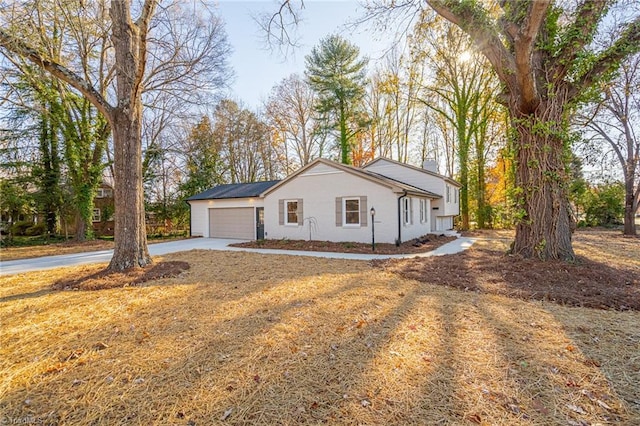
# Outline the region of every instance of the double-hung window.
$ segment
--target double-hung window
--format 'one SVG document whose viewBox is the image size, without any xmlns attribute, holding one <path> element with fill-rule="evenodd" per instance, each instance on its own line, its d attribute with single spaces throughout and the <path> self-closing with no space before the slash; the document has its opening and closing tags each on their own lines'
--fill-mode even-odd
<svg viewBox="0 0 640 426">
<path fill-rule="evenodd" d="M 360 226 L 360 198 L 343 198 L 343 225 L 348 226 Z"/>
<path fill-rule="evenodd" d="M 409 197 L 405 197 L 404 199 L 403 197 L 403 221 L 404 225 L 410 225 L 412 222 L 411 200 Z"/>
<path fill-rule="evenodd" d="M 424 223 L 428 222 L 428 207 L 427 200 L 425 199 L 420 199 L 420 223 Z"/>
<path fill-rule="evenodd" d="M 298 200 L 290 200 L 285 202 L 285 225 L 298 225 Z"/>
<path fill-rule="evenodd" d="M 92 222 L 100 222 L 101 220 L 101 210 L 98 208 L 94 208 L 93 211 L 92 218 Z"/>
</svg>

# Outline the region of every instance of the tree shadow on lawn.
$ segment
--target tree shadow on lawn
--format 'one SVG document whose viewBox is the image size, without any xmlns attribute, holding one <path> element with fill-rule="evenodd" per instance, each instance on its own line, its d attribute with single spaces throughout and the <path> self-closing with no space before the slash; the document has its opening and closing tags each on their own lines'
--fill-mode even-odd
<svg viewBox="0 0 640 426">
<path fill-rule="evenodd" d="M 122 272 L 114 272 L 108 271 L 101 265 L 98 270 L 93 266 L 78 268 L 71 267 L 69 272 L 63 277 L 57 280 L 48 288 L 42 289 L 32 292 L 17 294 L 13 294 L 9 296 L 0 297 L 0 303 L 8 302 L 25 299 L 36 298 L 61 290 L 102 290 L 138 286 L 150 281 L 176 277 L 190 268 L 189 262 L 181 261 L 159 261 L 145 268 L 138 268 Z"/>
<path fill-rule="evenodd" d="M 105 377 L 115 385 L 130 387 L 137 374 L 160 367 L 156 374 L 161 377 L 166 373 L 168 358 L 191 359 L 193 350 L 203 350 L 205 354 L 212 355 L 210 347 L 194 349 L 211 335 L 217 321 L 230 322 L 248 300 L 267 293 L 271 287 L 287 283 L 292 287 L 294 278 L 313 281 L 351 269 L 369 270 L 365 262 L 320 261 L 317 265 L 296 260 L 283 264 L 282 259 L 290 260 L 288 256 L 269 256 L 269 264 L 246 270 L 249 261 L 264 257 L 246 253 L 201 251 L 181 253 L 168 257 L 179 262 L 189 259 L 194 268 L 177 278 L 157 281 L 148 286 L 90 292 L 52 292 L 44 289 L 41 299 L 32 301 L 14 295 L 14 302 L 3 307 L 0 318 L 12 319 L 12 326 L 4 329 L 2 334 L 10 343 L 1 349 L 19 365 L 30 365 L 28 375 L 7 371 L 14 379 L 0 380 L 1 410 L 13 415 L 55 412 L 57 416 L 64 416 L 67 409 L 63 401 L 69 401 L 68 386 L 70 382 L 80 408 L 81 417 L 91 424 L 91 409 L 86 405 L 97 400 L 108 405 L 95 390 L 79 384 L 94 382 L 94 386 L 106 387 Z M 79 371 L 95 362 L 125 364 L 125 369 L 118 378 L 109 365 L 96 375 L 96 370 Z M 13 380 L 22 381 L 36 385 L 19 387 L 7 394 L 7 388 Z M 132 403 L 126 404 L 126 416 L 139 411 Z M 119 406 L 114 409 L 114 419 L 122 420 Z M 92 270 L 81 269 L 81 276 L 92 276 Z M 230 310 L 225 321 L 217 312 Z M 48 286 L 44 280 L 39 280 L 31 286 Z M 123 394 L 136 393 L 138 389 L 125 389 Z M 174 374 L 181 375 L 186 372 L 180 367 Z M 29 277 L 10 277 L 6 280 L 25 279 Z M 163 382 L 169 391 L 173 390 L 171 384 Z M 27 400 L 34 403 L 27 406 L 22 403 Z M 237 268 L 238 264 L 245 264 L 245 269 Z M 117 359 L 111 358 L 114 351 L 118 354 Z M 118 346 L 128 348 L 119 352 Z"/>
<path fill-rule="evenodd" d="M 83 424 L 101 423 L 122 424 L 209 424 L 223 421 L 230 424 L 296 424 L 301 423 L 434 424 L 440 421 L 463 421 L 466 402 L 455 397 L 457 383 L 450 353 L 464 351 L 464 343 L 452 339 L 456 326 L 452 312 L 464 312 L 463 304 L 449 309 L 446 297 L 418 287 L 414 282 L 364 267 L 351 273 L 341 270 L 339 261 L 327 261 L 320 266 L 283 257 L 292 271 L 305 267 L 308 274 L 286 279 L 279 275 L 265 280 L 258 274 L 230 289 L 228 277 L 200 283 L 196 265 L 181 284 L 155 286 L 98 292 L 65 293 L 80 299 L 87 298 L 88 303 L 78 303 L 71 309 L 87 322 L 74 324 L 34 354 L 17 342 L 15 351 L 27 351 L 27 358 L 48 358 L 23 385 L 4 391 L 0 409 L 13 418 L 51 414 L 45 422 Z M 65 316 L 65 309 L 47 312 L 51 320 Z M 93 308 L 113 308 L 115 312 L 86 312 Z M 108 299 L 118 292 L 122 292 L 122 301 Z M 43 299 L 37 302 L 46 306 L 49 300 Z M 95 313 L 99 318 L 86 318 Z M 21 333 L 20 338 L 32 340 Z"/>
<path fill-rule="evenodd" d="M 173 303 L 169 294 L 151 292 L 149 298 L 140 295 L 155 288 L 127 289 L 127 301 L 133 303 L 117 316 L 83 324 L 83 329 L 76 328 L 55 338 L 56 354 L 26 385 L 5 393 L 0 408 L 12 418 L 31 416 L 46 418 L 46 422 L 65 422 L 87 424 L 97 421 L 122 424 L 132 422 L 151 424 L 198 422 L 210 423 L 224 414 L 228 406 L 236 409 L 230 423 L 249 421 L 265 424 L 300 417 L 308 421 L 332 415 L 343 400 L 343 383 L 353 380 L 344 370 L 331 368 L 330 363 L 354 363 L 352 350 L 365 362 L 395 324 L 385 320 L 385 316 L 367 318 L 360 308 L 374 306 L 371 299 L 358 297 L 357 301 L 350 300 L 366 278 L 362 273 L 336 275 L 327 274 L 310 276 L 294 281 L 267 281 L 245 288 L 250 291 L 232 300 L 221 300 L 221 282 L 197 286 L 198 291 L 181 291 L 179 304 Z M 328 331 L 335 339 L 313 329 L 327 326 L 321 322 L 329 314 L 343 314 L 343 325 Z M 366 342 L 364 334 L 371 322 L 383 328 Z M 402 310 L 413 304 L 411 294 L 397 295 Z M 394 307 L 394 299 L 389 307 L 396 321 L 403 316 Z M 49 355 L 52 348 L 41 348 L 42 356 Z M 272 402 L 271 393 L 281 394 Z M 360 366 L 353 371 L 354 377 L 358 375 Z M 281 398 L 291 392 L 291 398 Z M 86 295 L 107 294 L 92 292 Z"/>
<path fill-rule="evenodd" d="M 386 268 L 402 276 L 445 287 L 455 287 L 476 300 L 467 306 L 466 315 L 475 317 L 469 327 L 483 328 L 486 323 L 494 332 L 493 348 L 485 354 L 486 359 L 501 357 L 508 368 L 495 373 L 504 375 L 501 386 L 510 384 L 510 391 L 492 389 L 485 384 L 493 380 L 486 376 L 484 382 L 476 377 L 470 378 L 481 391 L 482 399 L 490 400 L 520 420 L 541 419 L 543 423 L 555 423 L 559 416 L 577 424 L 606 423 L 631 424 L 640 421 L 640 393 L 636 387 L 640 377 L 635 349 L 640 341 L 637 329 L 638 275 L 631 269 L 618 269 L 582 258 L 576 265 L 563 262 L 539 262 L 505 256 L 496 251 L 475 249 L 457 255 L 440 258 L 387 262 Z M 504 295 L 513 299 L 497 304 L 480 293 Z M 458 359 L 467 359 L 475 346 L 488 343 L 476 340 Z M 486 419 L 486 414 L 479 412 L 471 415 L 470 420 L 480 423 Z M 624 312 L 584 309 L 584 307 L 609 308 L 629 311 Z M 544 301 L 525 304 L 517 299 Z M 568 309 L 559 305 L 573 306 Z"/>
<path fill-rule="evenodd" d="M 8 296 L 0 297 L 0 303 L 4 303 L 11 302 L 17 300 L 37 298 L 51 293 L 53 291 L 49 289 L 42 289 L 33 292 L 17 294 L 12 295 Z"/>
<path fill-rule="evenodd" d="M 640 271 L 632 266 L 628 268 L 617 268 L 579 256 L 576 262 L 552 261 L 542 262 L 517 256 L 506 255 L 500 251 L 481 248 L 475 248 L 464 252 L 447 256 L 422 259 L 392 260 L 377 263 L 384 269 L 398 274 L 404 277 L 432 284 L 446 286 L 479 293 L 496 294 L 527 300 L 537 300 L 554 302 L 562 305 L 602 309 L 631 310 L 640 311 Z"/>
<path fill-rule="evenodd" d="M 44 346 L 35 346 L 30 336 L 16 330 L 9 361 L 32 373 L 23 383 L 0 389 L 0 410 L 12 418 L 53 413 L 47 423 L 92 424 L 297 424 L 301 423 L 420 424 L 452 423 L 529 424 L 532 418 L 545 420 L 543 424 L 559 423 L 568 413 L 537 405 L 536 394 L 565 401 L 572 388 L 549 377 L 555 367 L 564 374 L 564 365 L 543 360 L 540 351 L 568 359 L 567 371 L 575 371 L 576 382 L 598 376 L 598 369 L 571 357 L 579 352 L 566 349 L 571 342 L 563 332 L 563 326 L 536 306 L 521 313 L 522 301 L 512 300 L 494 302 L 474 293 L 429 286 L 366 267 L 366 263 L 222 253 L 201 257 L 190 254 L 171 255 L 170 260 L 190 260 L 193 267 L 182 276 L 156 285 L 98 292 L 66 292 L 68 304 L 47 312 L 47 320 L 38 317 L 51 301 L 45 297 L 29 303 L 16 322 L 36 321 L 37 329 L 55 326 L 56 321 L 72 321 Z M 616 409 L 616 404 L 587 388 L 597 398 Z M 253 270 L 237 271 L 243 263 L 257 266 Z M 556 336 L 549 347 L 540 348 L 549 336 Z M 554 392 L 555 386 L 564 388 L 559 398 Z M 457 267 L 470 268 L 463 261 Z M 233 265 L 223 272 L 224 263 Z"/>
</svg>

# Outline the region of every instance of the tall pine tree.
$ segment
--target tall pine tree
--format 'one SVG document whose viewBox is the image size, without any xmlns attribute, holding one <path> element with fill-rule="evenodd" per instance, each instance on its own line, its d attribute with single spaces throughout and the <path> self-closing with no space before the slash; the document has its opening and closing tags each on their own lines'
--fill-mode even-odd
<svg viewBox="0 0 640 426">
<path fill-rule="evenodd" d="M 309 83 L 318 96 L 318 100 L 315 107 L 318 113 L 326 117 L 329 123 L 328 127 L 339 132 L 339 142 L 341 162 L 345 164 L 352 164 L 351 143 L 360 126 L 356 121 L 358 105 L 364 97 L 366 82 L 366 66 L 369 61 L 365 58 L 359 58 L 359 48 L 337 35 L 331 35 L 321 40 L 319 46 L 313 48 L 311 53 L 306 58 L 306 69 L 305 73 Z M 356 124 L 350 130 L 350 124 Z"/>
</svg>

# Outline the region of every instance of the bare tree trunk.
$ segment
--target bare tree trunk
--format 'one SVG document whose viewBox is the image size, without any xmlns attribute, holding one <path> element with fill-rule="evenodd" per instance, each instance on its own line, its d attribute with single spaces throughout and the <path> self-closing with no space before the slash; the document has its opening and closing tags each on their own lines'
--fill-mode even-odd
<svg viewBox="0 0 640 426">
<path fill-rule="evenodd" d="M 141 124 L 142 118 L 141 83 L 146 61 L 146 33 L 155 2 L 146 0 L 139 23 L 132 22 L 129 2 L 113 1 L 110 6 L 113 25 L 112 34 L 115 56 L 118 104 L 112 111 L 111 117 L 114 145 L 114 174 L 115 184 L 114 189 L 115 211 L 120 213 L 115 215 L 114 238 L 115 243 L 114 254 L 108 268 L 113 271 L 120 271 L 137 267 L 143 267 L 153 262 L 148 251 L 146 234 L 142 168 Z"/>
<path fill-rule="evenodd" d="M 520 140 L 515 143 L 516 155 L 516 215 L 517 219 L 516 234 L 512 252 L 528 258 L 534 256 L 544 260 L 549 259 L 558 259 L 571 260 L 575 258 L 571 241 L 573 222 L 568 206 L 568 198 L 566 190 L 567 177 L 564 158 L 565 149 L 563 139 L 553 134 L 562 134 L 559 129 L 562 125 L 562 108 L 552 101 L 541 103 L 534 113 L 512 119 Z M 559 128 L 539 129 L 541 123 Z"/>
<path fill-rule="evenodd" d="M 123 270 L 137 266 L 144 267 L 152 262 L 147 247 L 143 191 L 142 184 L 142 152 L 140 143 L 131 143 L 132 140 L 140 140 L 141 122 L 141 116 L 140 112 L 132 121 L 128 114 L 117 112 L 114 116 L 114 130 L 113 134 L 115 150 L 114 156 L 115 172 L 115 183 L 114 190 L 115 210 L 121 213 L 115 216 L 114 240 L 120 243 L 115 245 L 114 255 L 109 266 L 110 270 Z"/>
<path fill-rule="evenodd" d="M 637 235 L 637 231 L 635 221 L 635 213 L 637 209 L 637 205 L 636 201 L 637 195 L 634 183 L 635 169 L 634 164 L 628 164 L 628 173 L 625 174 L 625 202 L 624 225 L 624 235 L 628 235 L 633 236 Z M 631 161 L 627 162 L 631 163 Z"/>
<path fill-rule="evenodd" d="M 81 242 L 86 240 L 86 230 L 87 224 L 86 222 L 80 213 L 77 213 L 76 217 L 75 236 L 75 240 Z"/>
</svg>

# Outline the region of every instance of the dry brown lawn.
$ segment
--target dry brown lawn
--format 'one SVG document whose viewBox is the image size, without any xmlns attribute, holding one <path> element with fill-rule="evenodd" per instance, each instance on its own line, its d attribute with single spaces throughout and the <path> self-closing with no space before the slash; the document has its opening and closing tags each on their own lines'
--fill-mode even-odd
<svg viewBox="0 0 640 426">
<path fill-rule="evenodd" d="M 188 262 L 191 266 L 177 277 L 152 280 L 141 286 L 95 291 L 53 291 L 50 286 L 71 276 L 88 276 L 100 271 L 100 265 L 0 277 L 0 422 L 27 420 L 59 425 L 199 425 L 222 424 L 240 425 L 351 424 L 387 425 L 406 424 L 562 425 L 640 424 L 640 312 L 569 308 L 546 302 L 533 302 L 448 288 L 405 278 L 363 262 L 231 252 L 192 251 L 163 257 L 165 261 Z M 596 255 L 613 259 L 618 254 L 599 250 Z M 590 250 L 588 240 L 579 250 Z"/>
<path fill-rule="evenodd" d="M 420 258 L 381 261 L 375 262 L 378 266 L 407 278 L 434 284 L 487 294 L 496 294 L 528 300 L 548 301 L 570 306 L 640 311 L 640 238 L 625 237 L 619 232 L 599 229 L 577 232 L 574 236 L 575 262 L 555 261 L 550 260 L 543 263 L 536 259 L 529 259 L 507 254 L 511 240 L 493 232 L 476 233 L 477 241 L 471 250 L 444 257 Z"/>
<path fill-rule="evenodd" d="M 4 247 L 0 248 L 0 261 L 6 261 L 46 256 L 59 255 L 113 249 L 113 241 L 93 240 L 92 241 L 76 242 L 72 241 L 61 243 L 34 246 L 14 247 Z"/>
<path fill-rule="evenodd" d="M 113 249 L 114 245 L 113 241 L 97 240 L 92 240 L 83 242 L 71 241 L 45 245 L 41 245 L 17 247 L 0 247 L 0 261 L 6 261 L 56 255 L 70 254 L 106 250 Z M 150 240 L 148 244 L 167 242 L 182 239 L 184 237 L 173 237 L 169 238 Z"/>
</svg>

